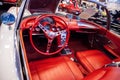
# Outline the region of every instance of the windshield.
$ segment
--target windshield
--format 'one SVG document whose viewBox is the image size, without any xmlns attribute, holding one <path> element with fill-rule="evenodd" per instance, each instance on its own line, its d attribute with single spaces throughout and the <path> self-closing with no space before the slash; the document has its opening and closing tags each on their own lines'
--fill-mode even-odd
<svg viewBox="0 0 120 80">
<path fill-rule="evenodd" d="M 71 0 L 70 1 L 68 0 L 68 2 L 65 1 L 67 0 L 60 0 L 62 1 L 56 0 L 28 0 L 28 1 L 25 7 L 26 12 L 27 12 L 31 13 L 29 15 L 48 13 L 52 13 L 61 15 L 66 16 L 66 14 L 71 14 L 77 17 L 75 18 L 78 19 L 85 19 L 87 20 L 96 21 L 96 23 L 104 26 L 105 28 L 107 24 L 107 22 L 106 24 L 107 20 L 107 14 L 105 9 L 103 9 L 105 8 L 101 6 L 91 2 L 83 1 L 82 0 L 81 4 L 78 2 L 70 2 Z M 35 5 L 38 4 L 40 5 Z"/>
<path fill-rule="evenodd" d="M 107 10 L 106 11 L 106 6 L 104 4 L 100 3 L 98 3 L 98 4 L 93 1 L 93 2 L 88 1 L 84 1 L 84 0 L 81 2 L 76 2 L 78 1 L 74 2 L 67 2 L 66 0 L 62 0 L 60 4 L 59 2 L 58 11 L 59 13 L 64 14 L 68 14 L 66 13 L 72 14 L 77 16 L 77 19 L 83 19 L 87 20 L 92 21 L 104 27 L 107 27 L 108 25 L 107 21 L 109 16 Z"/>
</svg>

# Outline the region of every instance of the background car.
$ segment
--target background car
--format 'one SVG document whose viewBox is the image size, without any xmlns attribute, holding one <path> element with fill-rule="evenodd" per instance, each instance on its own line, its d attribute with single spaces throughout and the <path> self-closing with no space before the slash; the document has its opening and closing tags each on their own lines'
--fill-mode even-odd
<svg viewBox="0 0 120 80">
<path fill-rule="evenodd" d="M 68 3 L 66 0 L 62 0 L 60 4 L 59 5 L 59 10 L 60 10 L 70 13 L 77 15 L 79 15 L 82 11 L 82 9 L 80 8 L 77 0 L 68 0 Z"/>
<path fill-rule="evenodd" d="M 19 0 L 1 0 L 1 2 L 5 2 L 14 3 L 18 1 Z"/>
</svg>

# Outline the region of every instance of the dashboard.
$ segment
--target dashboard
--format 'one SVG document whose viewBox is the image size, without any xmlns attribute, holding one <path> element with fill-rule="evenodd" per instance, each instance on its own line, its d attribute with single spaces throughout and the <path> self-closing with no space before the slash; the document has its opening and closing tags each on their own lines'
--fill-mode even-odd
<svg viewBox="0 0 120 80">
<path fill-rule="evenodd" d="M 100 29 L 100 25 L 96 24 L 91 21 L 79 19 L 80 20 L 76 19 L 71 19 L 64 17 L 60 17 L 63 18 L 68 26 L 69 30 L 72 31 L 76 31 L 84 33 L 92 33 L 98 31 Z M 50 17 L 46 17 L 48 18 L 44 18 L 40 23 L 44 23 L 43 25 L 46 29 L 50 30 L 50 29 L 55 32 L 56 31 L 62 30 L 62 26 L 61 28 L 62 25 L 57 24 L 58 25 L 54 27 L 53 25 L 57 25 L 56 24 L 56 20 Z M 28 29 L 33 26 L 34 23 L 36 18 L 38 17 L 36 16 L 32 16 L 28 17 L 24 19 L 23 20 L 21 24 L 21 27 L 19 28 L 24 29 Z M 39 31 L 41 29 L 37 28 L 36 27 L 35 31 Z M 46 22 L 47 25 L 45 25 L 44 21 L 45 22 Z M 50 27 L 52 24 L 53 27 L 52 28 Z"/>
</svg>

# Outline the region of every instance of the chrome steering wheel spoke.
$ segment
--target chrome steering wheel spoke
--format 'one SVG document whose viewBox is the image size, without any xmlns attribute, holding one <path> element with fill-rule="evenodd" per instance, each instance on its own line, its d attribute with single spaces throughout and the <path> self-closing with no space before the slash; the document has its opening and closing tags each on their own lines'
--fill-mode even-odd
<svg viewBox="0 0 120 80">
<path fill-rule="evenodd" d="M 66 30 L 62 30 L 54 33 L 56 34 L 54 35 L 58 36 L 64 33 L 66 33 Z"/>
<path fill-rule="evenodd" d="M 51 46 L 53 41 L 53 39 L 48 39 L 47 50 L 46 48 L 46 53 L 49 53 L 50 51 Z"/>
</svg>

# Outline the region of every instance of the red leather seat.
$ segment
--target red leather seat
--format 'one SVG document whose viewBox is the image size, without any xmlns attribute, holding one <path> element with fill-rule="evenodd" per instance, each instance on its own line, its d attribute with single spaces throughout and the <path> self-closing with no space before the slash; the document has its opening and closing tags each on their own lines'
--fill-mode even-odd
<svg viewBox="0 0 120 80">
<path fill-rule="evenodd" d="M 59 57 L 55 58 L 52 58 L 45 60 L 40 61 L 32 62 L 29 63 L 30 71 L 32 76 L 32 80 L 80 80 L 84 77 L 83 76 L 81 72 L 75 63 L 71 61 L 68 57 Z"/>
<path fill-rule="evenodd" d="M 45 60 L 41 60 L 33 62 L 30 62 L 29 65 L 32 78 L 31 80 L 119 80 L 120 72 L 120 68 L 118 67 L 110 67 L 102 68 L 91 73 L 87 76 L 84 78 L 83 79 L 83 75 L 80 70 L 75 63 L 71 61 L 68 57 L 59 57 L 55 58 L 50 58 Z"/>
<path fill-rule="evenodd" d="M 98 50 L 86 50 L 88 51 L 77 52 L 77 55 L 76 55 L 81 64 L 90 72 L 94 72 L 93 71 L 102 67 L 106 64 L 110 63 L 113 61 L 102 52 Z"/>
<path fill-rule="evenodd" d="M 118 67 L 105 67 L 107 68 L 103 68 L 96 70 L 88 75 L 83 79 L 81 80 L 120 80 L 119 76 L 120 78 L 120 68 Z"/>
</svg>

